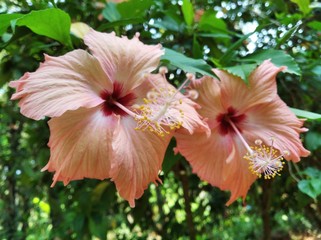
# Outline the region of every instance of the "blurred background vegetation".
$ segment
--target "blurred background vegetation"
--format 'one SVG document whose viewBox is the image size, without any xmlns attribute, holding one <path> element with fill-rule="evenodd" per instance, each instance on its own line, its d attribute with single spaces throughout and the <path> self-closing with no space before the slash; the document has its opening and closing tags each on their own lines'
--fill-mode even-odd
<svg viewBox="0 0 321 240">
<path fill-rule="evenodd" d="M 178 51 L 192 58 L 205 60 L 211 67 L 227 67 L 241 63 L 244 57 L 259 50 L 283 50 L 294 58 L 301 70 L 298 74 L 278 74 L 278 89 L 281 97 L 290 107 L 321 113 L 321 5 L 318 1 L 300 0 L 285 1 L 277 0 L 264 1 L 260 0 L 229 1 L 203 0 L 182 1 L 170 0 L 132 0 L 119 4 L 96 0 L 71 1 L 65 0 L 54 1 L 38 0 L 1 0 L 0 6 L 0 136 L 0 239 L 211 239 L 321 239 L 321 160 L 321 125 L 319 120 L 308 120 L 305 125 L 311 130 L 303 136 L 305 146 L 313 153 L 296 165 L 289 163 L 281 176 L 269 181 L 259 179 L 251 188 L 244 204 L 241 199 L 228 207 L 224 206 L 230 195 L 201 181 L 191 171 L 190 167 L 183 157 L 173 155 L 172 149 L 175 143 L 171 143 L 166 155 L 161 176 L 164 184 L 157 187 L 151 184 L 141 199 L 137 200 L 135 208 L 131 209 L 128 203 L 119 198 L 112 182 L 89 179 L 71 182 L 66 188 L 61 183 L 50 189 L 53 173 L 39 172 L 49 159 L 47 119 L 35 122 L 20 115 L 17 103 L 9 100 L 13 92 L 8 86 L 8 81 L 20 78 L 26 71 L 34 71 L 43 59 L 43 53 L 59 56 L 75 48 L 86 48 L 81 40 L 71 34 L 71 41 L 53 37 L 37 32 L 28 25 L 16 19 L 21 15 L 4 15 L 10 13 L 28 14 L 33 10 L 39 10 L 59 8 L 69 15 L 72 23 L 81 21 L 98 30 L 131 37 L 138 31 L 142 41 L 148 44 L 160 43 L 165 47 Z M 170 65 L 168 77 L 174 85 L 183 80 L 185 72 Z M 45 21 L 48 31 L 57 25 L 49 14 Z M 66 17 L 65 27 L 70 27 Z"/>
</svg>

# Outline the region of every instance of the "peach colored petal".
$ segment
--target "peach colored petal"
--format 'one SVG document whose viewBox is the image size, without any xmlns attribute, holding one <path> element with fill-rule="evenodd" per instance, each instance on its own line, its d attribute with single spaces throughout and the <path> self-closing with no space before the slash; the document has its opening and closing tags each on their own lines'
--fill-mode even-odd
<svg viewBox="0 0 321 240">
<path fill-rule="evenodd" d="M 193 80 L 188 89 L 192 89 L 197 91 L 198 93 L 198 97 L 194 101 L 201 107 L 197 110 L 202 116 L 211 119 L 215 119 L 219 113 L 221 113 L 225 111 L 223 105 L 221 101 L 221 87 L 220 89 L 221 83 L 217 79 L 207 76 L 205 76 L 199 79 Z"/>
<path fill-rule="evenodd" d="M 130 40 L 126 37 L 118 37 L 113 33 L 102 33 L 92 30 L 83 38 L 86 44 L 92 52 L 94 56 L 98 58 L 102 66 L 109 78 L 122 84 L 124 88 L 124 93 L 140 85 L 144 80 L 144 75 L 156 69 L 160 60 L 160 56 L 164 54 L 164 50 L 161 50 L 161 45 L 146 45 L 139 41 L 137 36 Z"/>
<path fill-rule="evenodd" d="M 248 110 L 246 122 L 243 124 L 244 134 L 254 142 L 256 138 L 263 140 L 266 144 L 270 144 L 272 136 L 275 139 L 273 144 L 275 148 L 279 149 L 280 151 L 287 150 L 291 153 L 286 159 L 296 162 L 300 160 L 300 157 L 304 157 L 308 156 L 310 152 L 303 147 L 299 134 L 306 131 L 306 129 L 302 128 L 303 122 L 295 116 L 281 99 L 277 95 L 274 101 L 270 103 L 262 104 Z"/>
<path fill-rule="evenodd" d="M 147 188 L 149 183 L 159 181 L 158 174 L 160 170 L 164 155 L 171 136 L 167 135 L 163 139 L 148 131 L 135 131 L 136 122 L 132 118 L 124 117 L 121 121 L 114 133 L 112 145 L 114 156 L 113 154 L 112 165 L 110 174 L 112 179 L 115 183 L 120 196 L 127 200 L 132 208 L 135 206 L 135 200 L 142 196 L 143 192 Z"/>
<path fill-rule="evenodd" d="M 111 145 L 113 133 L 118 124 L 118 118 L 113 115 L 106 117 L 101 110 L 101 105 L 90 109 L 82 108 L 76 110 L 67 112 L 58 118 L 53 118 L 49 121 L 49 125 L 51 133 L 50 139 L 48 145 L 50 148 L 51 154 L 49 162 L 43 169 L 51 172 L 55 172 L 52 186 L 58 181 L 63 181 L 65 185 L 69 183 L 69 181 L 87 178 L 105 179 L 110 177 L 110 173 L 112 154 L 112 147 Z"/>
<path fill-rule="evenodd" d="M 256 69 L 252 72 L 249 78 L 249 85 L 247 86 L 242 79 L 226 72 L 221 70 L 213 70 L 218 76 L 221 80 L 222 102 L 226 108 L 232 106 L 242 112 L 246 111 L 246 109 L 250 108 L 255 105 L 266 102 L 272 101 L 277 94 L 276 83 L 276 76 L 279 72 L 284 70 L 286 67 L 277 67 L 268 60 L 266 60 Z"/>
<path fill-rule="evenodd" d="M 173 86 L 160 74 L 149 74 L 148 77 L 149 81 L 151 82 L 160 89 L 165 89 L 169 92 L 171 90 L 176 93 L 173 100 L 177 99 L 178 100 L 175 104 L 171 106 L 171 111 L 177 115 L 183 113 L 182 122 L 182 126 L 189 134 L 193 134 L 195 132 L 204 132 L 208 135 L 210 134 L 210 130 L 207 124 L 196 110 L 199 108 L 199 105 L 190 99 L 186 97 Z"/>
<path fill-rule="evenodd" d="M 104 100 L 99 97 L 99 93 L 104 89 L 112 89 L 112 83 L 106 76 L 99 63 L 93 56 L 82 50 L 76 50 L 59 57 L 55 57 L 45 56 L 45 60 L 35 72 L 26 74 L 18 80 L 10 82 L 9 86 L 16 88 L 17 92 L 13 95 L 11 99 L 20 99 L 19 104 L 21 108 L 21 113 L 26 116 L 33 119 L 38 120 L 45 116 L 54 117 L 58 117 L 68 110 L 74 110 L 82 107 L 91 108 L 101 104 Z"/>
<path fill-rule="evenodd" d="M 247 161 L 242 158 L 245 153 L 245 150 L 243 146 L 236 138 L 229 135 L 223 136 L 219 134 L 217 129 L 213 129 L 210 137 L 209 138 L 203 133 L 197 133 L 191 136 L 184 134 L 176 134 L 177 146 L 176 150 L 180 152 L 190 163 L 194 172 L 203 180 L 207 181 L 212 185 L 218 187 L 223 190 L 227 190 L 231 191 L 231 197 L 227 204 L 228 206 L 239 197 L 245 197 L 251 185 L 256 178 L 249 170 Z"/>
</svg>

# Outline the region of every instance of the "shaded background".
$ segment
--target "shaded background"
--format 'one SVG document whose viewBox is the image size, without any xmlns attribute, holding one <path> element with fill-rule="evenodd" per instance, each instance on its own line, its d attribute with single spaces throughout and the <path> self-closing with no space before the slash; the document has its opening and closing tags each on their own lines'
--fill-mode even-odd
<svg viewBox="0 0 321 240">
<path fill-rule="evenodd" d="M 131 209 L 128 203 L 119 198 L 112 182 L 87 179 L 82 181 L 74 181 L 65 187 L 60 183 L 50 189 L 53 173 L 39 172 L 49 159 L 47 119 L 35 121 L 26 118 L 19 113 L 17 102 L 8 101 L 13 92 L 6 83 L 22 76 L 24 72 L 35 70 L 43 59 L 43 53 L 59 56 L 75 48 L 86 48 L 81 40 L 72 35 L 71 42 L 61 42 L 35 33 L 25 26 L 3 27 L 0 22 L 1 43 L 0 50 L 0 239 L 191 239 L 321 239 L 321 208 L 320 204 L 321 184 L 320 160 L 321 146 L 320 121 L 309 120 L 305 125 L 311 130 L 303 136 L 305 146 L 312 151 L 312 155 L 296 165 L 289 163 L 283 171 L 281 176 L 269 181 L 259 179 L 251 188 L 244 204 L 240 199 L 228 207 L 224 206 L 230 195 L 200 181 L 183 157 L 172 155 L 173 141 L 166 154 L 161 175 L 164 184 L 157 187 L 151 184 L 141 199 L 136 201 L 136 207 Z M 321 8 L 320 3 L 304 0 L 282 1 L 213 1 L 165 1 L 134 0 L 118 5 L 101 1 L 51 1 L 39 0 L 22 1 L 0 1 L 0 13 L 27 13 L 31 11 L 58 7 L 70 15 L 71 22 L 83 21 L 95 29 L 131 37 L 138 31 L 144 43 L 151 44 L 161 43 L 165 47 L 173 49 L 193 58 L 202 58 L 213 67 L 232 66 L 239 63 L 243 57 L 260 49 L 274 49 L 283 50 L 295 59 L 302 71 L 301 76 L 283 73 L 278 75 L 278 88 L 280 96 L 289 106 L 321 113 Z M 171 66 L 168 77 L 174 85 L 184 79 L 186 73 Z"/>
</svg>

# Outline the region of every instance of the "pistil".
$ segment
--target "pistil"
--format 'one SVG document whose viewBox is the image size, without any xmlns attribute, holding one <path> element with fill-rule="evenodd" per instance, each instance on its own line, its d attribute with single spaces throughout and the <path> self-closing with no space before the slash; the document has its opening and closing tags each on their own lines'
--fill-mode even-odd
<svg viewBox="0 0 321 240">
<path fill-rule="evenodd" d="M 260 178 L 263 174 L 265 179 L 271 179 L 277 175 L 281 175 L 278 173 L 283 169 L 284 161 L 284 156 L 289 155 L 289 151 L 285 150 L 281 154 L 278 149 L 273 148 L 274 139 L 275 138 L 271 137 L 271 145 L 267 146 L 263 144 L 262 140 L 258 139 L 254 141 L 256 146 L 250 146 L 246 141 L 237 127 L 230 119 L 226 119 L 231 126 L 247 150 L 246 154 L 243 158 L 249 161 L 249 168 L 252 173 L 256 175 Z"/>
</svg>

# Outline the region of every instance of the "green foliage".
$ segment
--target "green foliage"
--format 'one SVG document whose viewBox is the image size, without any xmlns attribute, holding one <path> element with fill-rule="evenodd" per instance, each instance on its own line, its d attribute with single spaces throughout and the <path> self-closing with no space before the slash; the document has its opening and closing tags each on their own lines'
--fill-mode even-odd
<svg viewBox="0 0 321 240">
<path fill-rule="evenodd" d="M 269 59 L 275 66 L 279 67 L 286 66 L 286 68 L 282 71 L 286 72 L 301 76 L 301 72 L 299 66 L 291 56 L 280 50 L 269 49 L 265 50 L 257 51 L 256 53 L 249 55 L 244 58 L 239 60 L 241 64 L 239 65 L 223 68 L 232 74 L 239 77 L 248 83 L 249 79 L 248 79 L 252 71 L 259 65 L 264 61 Z"/>
<path fill-rule="evenodd" d="M 49 37 L 62 43 L 69 47 L 73 47 L 72 46 L 70 35 L 70 18 L 68 14 L 59 9 L 45 9 L 47 10 L 33 11 L 18 19 L 15 24 L 18 26 L 25 26 L 29 28 L 37 34 Z"/>
<path fill-rule="evenodd" d="M 10 25 L 15 32 L 15 26 L 23 26 L 27 27 L 37 34 L 49 37 L 62 43 L 71 48 L 72 46 L 70 35 L 70 16 L 63 11 L 59 9 L 44 9 L 46 10 L 34 11 L 24 15 L 20 14 L 8 14 L 0 15 L 1 24 L 0 27 L 0 34 L 3 34 Z"/>
<path fill-rule="evenodd" d="M 308 178 L 309 179 L 301 180 L 298 183 L 298 187 L 300 190 L 301 191 L 309 196 L 314 199 L 316 199 L 321 193 L 321 171 L 318 171 L 320 170 L 314 168 L 308 167 L 303 172 Z"/>
<path fill-rule="evenodd" d="M 291 107 L 292 112 L 293 112 L 299 117 L 304 118 L 308 120 L 320 120 L 321 118 L 321 114 L 316 113 L 303 110 L 292 108 Z"/>
<path fill-rule="evenodd" d="M 192 2 L 191 4 L 190 0 L 183 0 L 182 10 L 185 22 L 188 26 L 191 26 L 193 23 L 194 14 Z"/>
<path fill-rule="evenodd" d="M 171 49 L 165 48 L 165 53 L 162 57 L 162 59 L 165 63 L 170 64 L 179 68 L 180 68 L 188 73 L 194 73 L 194 74 L 198 73 L 215 77 L 215 75 L 212 71 L 211 68 L 204 60 L 200 59 L 194 59 L 187 57 L 184 55 Z"/>
<path fill-rule="evenodd" d="M 0 4 L 0 209 L 0 239 L 206 239 L 264 239 L 263 227 L 270 226 L 271 239 L 288 239 L 319 238 L 321 233 L 320 177 L 321 136 L 320 115 L 321 84 L 320 43 L 321 20 L 317 3 L 304 0 L 278 1 L 196 1 L 130 0 L 119 4 L 103 1 L 50 1 L 46 0 L 16 1 L 3 0 Z M 87 49 L 81 40 L 70 37 L 70 22 L 83 22 L 98 30 L 131 37 L 138 31 L 142 41 L 148 44 L 162 44 L 166 51 L 161 63 L 169 66 L 168 77 L 174 85 L 186 79 L 185 72 L 216 77 L 211 68 L 225 69 L 247 81 L 250 72 L 266 59 L 270 59 L 275 65 L 288 67 L 284 73 L 278 75 L 278 93 L 297 116 L 307 119 L 308 134 L 303 135 L 304 142 L 312 154 L 298 164 L 289 164 L 280 176 L 274 179 L 268 186 L 260 179 L 252 186 L 244 204 L 240 199 L 228 207 L 224 206 L 230 194 L 199 180 L 183 157 L 173 153 L 174 140 L 167 150 L 160 175 L 163 183 L 158 186 L 151 184 L 142 197 L 136 201 L 136 208 L 132 209 L 117 194 L 113 182 L 88 179 L 72 182 L 66 187 L 59 183 L 53 188 L 49 187 L 52 181 L 52 173 L 39 171 L 49 160 L 48 138 L 50 134 L 45 120 L 33 121 L 21 116 L 16 102 L 9 100 L 14 91 L 7 86 L 10 80 L 19 78 L 26 72 L 31 72 L 38 68 L 44 53 L 55 56 L 62 55 L 74 48 Z M 268 212 L 269 220 L 261 218 L 263 212 Z"/>
</svg>

